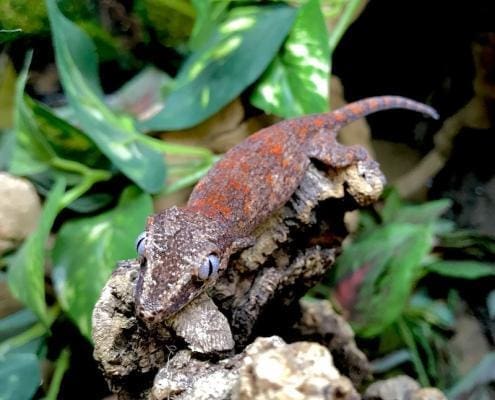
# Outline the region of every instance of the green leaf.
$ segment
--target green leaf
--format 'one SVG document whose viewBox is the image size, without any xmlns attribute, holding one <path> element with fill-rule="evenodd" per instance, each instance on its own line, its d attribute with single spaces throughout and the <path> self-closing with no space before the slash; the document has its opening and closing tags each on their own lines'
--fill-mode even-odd
<svg viewBox="0 0 495 400">
<path fill-rule="evenodd" d="M 418 344 L 415 340 L 411 328 L 404 318 L 397 318 L 397 327 L 401 337 L 403 341 L 409 349 L 411 356 L 411 360 L 418 375 L 418 379 L 422 387 L 423 386 L 430 386 L 429 380 L 423 360 L 420 355 L 418 349 Z"/>
<path fill-rule="evenodd" d="M 492 236 L 469 230 L 456 230 L 441 236 L 441 241 L 440 246 L 449 249 L 459 249 L 458 251 L 463 253 L 470 257 L 481 259 L 492 259 L 495 254 L 495 238 Z"/>
<path fill-rule="evenodd" d="M 65 186 L 64 179 L 59 179 L 55 184 L 51 190 L 46 200 L 36 229 L 26 240 L 17 252 L 9 266 L 8 273 L 8 282 L 10 289 L 15 296 L 34 312 L 43 324 L 47 327 L 49 326 L 49 321 L 45 299 L 44 275 L 45 261 L 45 245 L 56 217 L 59 211 L 62 198 L 64 194 Z"/>
<path fill-rule="evenodd" d="M 406 241 L 409 236 L 415 232 L 415 228 L 408 224 L 391 224 L 386 226 L 377 228 L 371 233 L 363 238 L 358 238 L 356 241 L 344 248 L 343 252 L 338 258 L 334 267 L 335 279 L 337 283 L 359 269 L 365 268 L 380 270 L 394 254 L 395 250 L 401 246 Z"/>
<path fill-rule="evenodd" d="M 77 199 L 67 207 L 79 213 L 91 213 L 96 211 L 108 205 L 113 202 L 114 198 L 114 194 L 108 193 L 97 193 L 93 194 L 86 195 Z"/>
<path fill-rule="evenodd" d="M 391 222 L 398 212 L 400 208 L 404 206 L 399 194 L 397 190 L 392 187 L 386 188 L 386 190 L 383 195 L 384 199 L 384 203 L 383 207 L 380 212 L 380 215 L 384 223 Z"/>
<path fill-rule="evenodd" d="M 328 34 L 322 13 L 319 0 L 309 0 L 300 8 L 297 18 L 280 54 L 276 56 L 256 87 L 250 101 L 257 107 L 268 113 L 277 115 L 285 118 L 301 116 L 307 114 L 325 112 L 329 110 L 329 99 L 330 51 L 328 43 Z"/>
<path fill-rule="evenodd" d="M 15 354 L 10 353 L 0 357 L 0 400 L 31 400 L 41 383 L 41 377 L 39 363 L 37 357 L 33 354 L 25 353 Z"/>
<path fill-rule="evenodd" d="M 420 320 L 415 320 L 410 323 L 411 332 L 416 343 L 417 348 L 421 350 L 419 354 L 423 354 L 422 360 L 423 364 L 423 369 L 426 370 L 428 377 L 435 381 L 439 379 L 437 366 L 440 362 L 440 353 L 435 351 L 433 338 L 434 334 L 432 327 L 428 322 Z"/>
<path fill-rule="evenodd" d="M 425 268 L 428 272 L 432 272 L 444 276 L 454 278 L 467 279 L 471 280 L 491 276 L 495 276 L 495 264 L 467 260 L 463 261 L 443 260 L 425 266 Z"/>
<path fill-rule="evenodd" d="M 160 191 L 163 186 L 165 178 L 165 165 L 162 155 L 140 141 L 140 133 L 136 128 L 132 119 L 127 116 L 114 114 L 103 101 L 97 73 L 98 67 L 94 47 L 87 35 L 76 25 L 62 14 L 58 8 L 55 0 L 46 0 L 55 50 L 56 61 L 62 84 L 70 105 L 73 109 L 83 130 L 96 144 L 105 155 L 127 176 L 145 191 L 152 193 Z"/>
<path fill-rule="evenodd" d="M 389 224 L 366 237 L 363 241 L 352 244 L 346 248 L 341 257 L 337 261 L 337 276 L 343 277 L 350 272 L 365 267 L 366 274 L 359 291 L 357 301 L 352 314 L 353 325 L 359 335 L 366 337 L 378 335 L 400 316 L 410 296 L 423 259 L 430 251 L 433 244 L 433 236 L 431 230 L 423 226 L 407 224 Z"/>
<path fill-rule="evenodd" d="M 495 381 L 495 352 L 490 352 L 483 357 L 482 360 L 459 381 L 451 388 L 446 392 L 449 400 L 458 400 L 469 399 L 470 397 L 480 386 L 488 384 Z"/>
<path fill-rule="evenodd" d="M 11 130 L 4 132 L 0 132 L 0 170 L 4 171 L 9 169 L 10 161 L 15 144 L 15 136 L 13 131 Z"/>
<path fill-rule="evenodd" d="M 410 318 L 421 318 L 429 323 L 428 324 L 436 326 L 443 329 L 455 329 L 455 316 L 453 312 L 443 300 L 434 300 L 427 295 L 422 289 L 414 294 L 411 299 L 407 309 L 407 314 L 412 316 Z"/>
<path fill-rule="evenodd" d="M 110 164 L 107 158 L 105 158 L 93 141 L 86 136 L 81 130 L 70 124 L 56 115 L 45 105 L 30 98 L 25 95 L 25 105 L 30 108 L 36 124 L 39 130 L 42 134 L 58 157 L 79 162 L 91 168 L 101 168 L 110 169 Z"/>
<path fill-rule="evenodd" d="M 16 87 L 14 117 L 15 137 L 16 139 L 10 166 L 10 172 L 17 175 L 27 175 L 45 172 L 49 167 L 50 160 L 55 157 L 55 153 L 36 124 L 34 116 L 31 110 L 24 102 L 24 90 L 27 78 L 27 74 L 31 58 L 31 54 L 29 54 L 26 59 L 25 65 L 19 76 Z"/>
<path fill-rule="evenodd" d="M 109 167 L 108 162 L 92 141 L 85 136 L 81 131 L 53 114 L 50 109 L 24 95 L 24 91 L 30 59 L 29 55 L 16 85 L 15 110 L 14 122 L 15 128 L 15 142 L 10 163 L 10 171 L 17 175 L 29 175 L 47 173 L 52 180 L 62 176 L 70 183 L 76 184 L 82 177 L 76 177 L 74 168 L 68 170 L 61 167 L 59 160 L 66 160 L 74 166 L 74 161 L 79 161 L 79 172 L 84 172 L 90 167 L 105 168 Z"/>
<path fill-rule="evenodd" d="M 12 128 L 15 92 L 16 72 L 12 63 L 6 53 L 2 53 L 0 56 L 0 130 Z"/>
<path fill-rule="evenodd" d="M 0 319 L 0 342 L 10 337 L 18 334 L 22 331 L 35 324 L 38 320 L 34 314 L 28 309 L 24 309 Z"/>
<path fill-rule="evenodd" d="M 197 50 L 201 48 L 212 34 L 214 30 L 218 25 L 226 13 L 230 4 L 230 0 L 219 1 L 215 0 L 191 0 L 196 12 L 196 16 L 193 29 L 188 45 L 193 50 Z"/>
<path fill-rule="evenodd" d="M 22 34 L 22 29 L 18 28 L 20 29 L 0 29 L 0 44 L 2 44 L 11 41 L 15 39 Z"/>
<path fill-rule="evenodd" d="M 244 89 L 255 81 L 266 68 L 282 44 L 294 20 L 297 10 L 287 5 L 281 3 L 274 5 L 237 7 L 229 11 L 224 22 L 215 28 L 210 38 L 201 49 L 193 53 L 185 63 L 177 76 L 175 88 L 167 99 L 165 107 L 151 118 L 142 122 L 141 127 L 146 130 L 166 130 L 183 129 L 196 125 L 215 113 L 239 95 Z"/>
<path fill-rule="evenodd" d="M 53 279 L 61 306 L 73 320 L 86 337 L 91 338 L 91 317 L 92 311 L 102 288 L 115 266 L 118 260 L 135 257 L 134 241 L 137 235 L 144 229 L 146 217 L 152 213 L 152 201 L 149 195 L 141 192 L 135 187 L 129 187 L 123 193 L 117 208 L 94 217 L 74 220 L 65 223 L 59 231 L 53 253 Z"/>
<path fill-rule="evenodd" d="M 404 349 L 400 349 L 392 352 L 380 358 L 371 361 L 372 369 L 374 374 L 382 374 L 399 367 L 402 364 L 411 361 L 411 354 L 409 350 Z"/>
<path fill-rule="evenodd" d="M 440 216 L 446 212 L 452 206 L 452 201 L 448 199 L 443 199 L 423 203 L 425 204 L 405 206 L 398 208 L 393 216 L 389 217 L 395 222 L 400 222 L 416 224 L 426 224 L 438 222 Z"/>
<path fill-rule="evenodd" d="M 488 295 L 486 300 L 487 306 L 488 314 L 490 318 L 491 319 L 495 320 L 495 290 L 492 290 Z"/>
</svg>

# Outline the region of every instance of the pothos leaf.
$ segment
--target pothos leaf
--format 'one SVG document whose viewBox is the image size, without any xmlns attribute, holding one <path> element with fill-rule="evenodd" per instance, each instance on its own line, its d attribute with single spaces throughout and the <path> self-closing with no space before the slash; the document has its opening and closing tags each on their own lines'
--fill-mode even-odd
<svg viewBox="0 0 495 400">
<path fill-rule="evenodd" d="M 61 201 L 64 194 L 65 182 L 63 179 L 59 179 L 55 184 L 49 194 L 44 205 L 37 228 L 26 240 L 17 252 L 9 266 L 8 273 L 8 284 L 13 294 L 35 313 L 42 323 L 48 327 L 49 321 L 45 299 L 44 273 L 45 261 L 45 245 L 55 218 L 58 213 Z"/>
<path fill-rule="evenodd" d="M 112 210 L 94 217 L 72 220 L 65 223 L 59 231 L 53 252 L 53 279 L 60 303 L 63 308 L 78 326 L 82 334 L 89 338 L 91 337 L 91 317 L 92 311 L 102 288 L 115 266 L 118 260 L 135 257 L 134 241 L 138 234 L 143 230 L 146 218 L 152 211 L 152 201 L 150 196 L 142 192 L 135 187 L 129 187 L 123 193 L 117 207 Z"/>
<path fill-rule="evenodd" d="M 329 108 L 328 92 L 329 88 L 330 60 L 330 51 L 328 43 L 328 34 L 320 6 L 319 0 L 308 0 L 300 9 L 293 27 L 280 53 L 276 56 L 256 87 L 251 97 L 251 103 L 267 112 L 286 118 L 312 113 L 326 112 Z"/>
<path fill-rule="evenodd" d="M 297 11 L 286 4 L 281 3 L 265 6 L 246 6 L 236 7 L 229 11 L 224 21 L 213 29 L 213 33 L 200 49 L 193 53 L 181 69 L 177 77 L 175 87 L 168 98 L 164 108 L 150 119 L 143 121 L 140 126 L 145 130 L 166 130 L 183 129 L 196 125 L 216 112 L 235 98 L 261 75 L 277 52 L 291 27 Z"/>
<path fill-rule="evenodd" d="M 41 382 L 41 373 L 38 359 L 35 354 L 27 353 L 10 353 L 0 357 L 0 382 L 3 382 L 0 386 L 0 399 L 5 400 L 28 400 L 32 399 Z"/>
<path fill-rule="evenodd" d="M 130 117 L 113 113 L 103 100 L 97 72 L 98 67 L 95 54 L 95 48 L 86 34 L 75 24 L 64 16 L 57 7 L 56 0 L 46 0 L 47 7 L 55 50 L 56 61 L 62 84 L 70 105 L 73 109 L 84 132 L 93 140 L 100 149 L 121 171 L 145 191 L 152 193 L 160 191 L 164 184 L 165 174 L 165 165 L 162 155 L 145 144 L 139 141 L 140 132 L 136 128 L 134 122 Z"/>
</svg>

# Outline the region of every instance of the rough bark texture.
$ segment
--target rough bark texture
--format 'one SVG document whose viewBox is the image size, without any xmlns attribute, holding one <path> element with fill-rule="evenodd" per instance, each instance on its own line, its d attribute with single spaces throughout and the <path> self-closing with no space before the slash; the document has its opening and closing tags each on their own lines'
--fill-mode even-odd
<svg viewBox="0 0 495 400">
<path fill-rule="evenodd" d="M 344 216 L 348 211 L 375 201 L 381 193 L 384 178 L 374 162 L 359 163 L 339 170 L 330 170 L 311 165 L 299 187 L 288 203 L 257 228 L 255 245 L 231 258 L 230 266 L 210 292 L 202 295 L 152 333 L 135 317 L 133 292 L 139 265 L 133 260 L 121 262 L 104 289 L 95 309 L 93 318 L 95 355 L 112 389 L 123 399 L 332 399 L 360 399 L 352 383 L 359 384 L 370 375 L 370 367 L 365 357 L 356 347 L 349 327 L 331 308 L 328 302 L 307 303 L 298 301 L 331 267 L 346 235 Z M 348 377 L 341 376 L 333 364 L 334 357 L 336 366 Z M 272 336 L 268 339 L 255 339 L 260 336 Z M 333 350 L 333 358 L 327 349 Z M 296 343 L 286 344 L 284 340 Z"/>
</svg>

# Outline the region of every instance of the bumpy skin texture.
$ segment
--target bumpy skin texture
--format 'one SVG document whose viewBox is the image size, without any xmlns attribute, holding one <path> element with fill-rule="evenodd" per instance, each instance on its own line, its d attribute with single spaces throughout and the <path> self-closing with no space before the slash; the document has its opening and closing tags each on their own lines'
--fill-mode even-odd
<svg viewBox="0 0 495 400">
<path fill-rule="evenodd" d="M 255 228 L 271 214 L 285 204 L 297 188 L 312 159 L 317 160 L 331 168 L 340 169 L 368 158 L 366 151 L 360 147 L 345 148 L 336 141 L 337 130 L 349 123 L 373 112 L 396 108 L 417 111 L 438 119 L 437 113 L 428 106 L 405 98 L 393 96 L 384 96 L 365 99 L 348 105 L 333 112 L 287 120 L 259 131 L 229 151 L 225 155 L 196 186 L 185 208 L 173 207 L 150 217 L 147 224 L 144 252 L 141 258 L 142 267 L 136 287 L 136 305 L 138 316 L 150 325 L 168 319 L 215 282 L 219 274 L 214 274 L 206 280 L 200 280 L 197 275 L 199 267 L 211 253 L 220 259 L 220 273 L 227 267 L 230 255 L 252 243 L 251 235 Z"/>
</svg>

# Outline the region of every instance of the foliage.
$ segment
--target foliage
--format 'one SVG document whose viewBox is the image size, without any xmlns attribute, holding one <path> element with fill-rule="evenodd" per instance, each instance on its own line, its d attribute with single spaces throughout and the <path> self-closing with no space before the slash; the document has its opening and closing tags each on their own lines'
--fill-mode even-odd
<svg viewBox="0 0 495 400">
<path fill-rule="evenodd" d="M 141 125 L 145 130 L 182 129 L 195 125 L 218 111 L 237 96 L 249 85 L 257 79 L 277 52 L 293 23 L 296 10 L 286 4 L 277 4 L 264 7 L 247 6 L 234 8 L 227 13 L 223 22 L 214 28 L 208 40 L 186 60 L 176 79 L 175 87 L 168 99 L 170 105 L 164 108 L 157 114 Z M 263 39 L 270 36 L 270 40 Z"/>
<path fill-rule="evenodd" d="M 135 257 L 134 241 L 143 228 L 134 221 L 143 222 L 152 212 L 152 202 L 149 195 L 139 191 L 136 187 L 130 186 L 122 194 L 118 205 L 113 209 L 95 216 L 68 221 L 60 228 L 53 251 L 53 279 L 58 298 L 62 307 L 75 322 L 83 335 L 90 339 L 91 333 L 91 315 L 93 307 L 105 282 L 108 278 L 118 260 L 127 259 Z M 84 292 L 84 296 L 79 295 Z"/>
<path fill-rule="evenodd" d="M 329 108 L 328 97 L 330 64 L 330 51 L 328 45 L 328 34 L 324 22 L 322 11 L 317 0 L 311 0 L 302 6 L 292 29 L 284 44 L 282 51 L 276 56 L 256 87 L 251 98 L 252 103 L 267 112 L 277 114 L 287 118 L 314 112 L 327 112 Z"/>
<path fill-rule="evenodd" d="M 0 167 L 30 180 L 45 198 L 42 213 L 36 229 L 17 251 L 2 258 L 0 279 L 7 281 L 11 291 L 27 308 L 0 320 L 0 399 L 57 398 L 65 372 L 72 365 L 73 345 L 59 337 L 58 326 L 68 324 L 80 334 L 79 340 L 91 340 L 90 320 L 92 309 L 102 287 L 118 260 L 134 256 L 133 242 L 152 210 L 152 195 L 169 193 L 192 184 L 204 174 L 218 158 L 209 149 L 166 142 L 149 135 L 151 131 L 177 129 L 196 125 L 210 117 L 235 98 L 242 95 L 254 107 L 284 117 L 327 110 L 330 42 L 334 44 L 350 21 L 349 13 L 360 1 L 326 1 L 325 5 L 333 5 L 332 13 L 345 12 L 336 34 L 327 31 L 318 0 L 299 2 L 254 2 L 234 1 L 136 0 L 131 7 L 119 6 L 118 10 L 98 9 L 92 1 L 79 2 L 46 0 L 31 8 L 31 2 L 6 0 L 0 7 L 0 43 L 7 43 L 0 63 L 2 110 L 0 117 Z M 66 102 L 63 107 L 53 107 L 27 85 L 30 67 L 47 58 L 46 49 L 26 50 L 25 66 L 17 72 L 9 58 L 11 48 L 25 46 L 26 39 L 51 40 L 59 78 Z M 98 73 L 107 63 L 115 63 L 127 76 L 136 75 L 110 97 L 103 88 L 114 84 L 112 77 Z M 165 71 L 153 67 L 140 55 L 148 44 Z M 40 362 L 47 359 L 54 363 L 53 377 L 42 376 Z M 171 155 L 186 160 L 182 168 L 175 168 L 169 161 Z M 276 94 L 277 103 L 265 96 L 267 86 Z M 119 16 L 118 24 L 105 20 L 105 13 Z M 167 180 L 173 173 L 175 180 L 172 184 Z M 161 18 L 171 12 L 177 17 Z M 49 383 L 41 389 L 41 379 Z"/>
<path fill-rule="evenodd" d="M 467 280 L 490 279 L 495 275 L 495 263 L 481 261 L 468 251 L 457 252 L 457 259 L 448 259 L 453 248 L 459 250 L 461 237 L 467 241 L 470 236 L 455 228 L 450 221 L 443 220 L 441 216 L 450 206 L 450 200 L 436 200 L 417 205 L 405 204 L 392 189 L 385 197 L 384 203 L 362 214 L 360 231 L 338 259 L 331 275 L 325 284 L 333 288 L 333 298 L 345 309 L 358 336 L 369 343 L 374 342 L 378 350 L 371 355 L 378 358 L 377 367 L 380 372 L 385 372 L 405 362 L 411 362 L 421 383 L 427 386 L 432 384 L 444 388 L 453 383 L 455 377 L 455 361 L 449 351 L 447 340 L 455 325 L 455 316 L 462 284 L 457 283 Z M 435 294 L 427 282 L 436 276 L 442 286 L 450 288 L 447 296 Z M 495 239 L 483 236 L 483 242 L 471 238 L 471 245 L 483 243 L 485 249 L 493 249 Z M 313 295 L 326 292 L 320 287 L 313 291 Z M 486 252 L 480 260 L 487 259 Z"/>
</svg>

